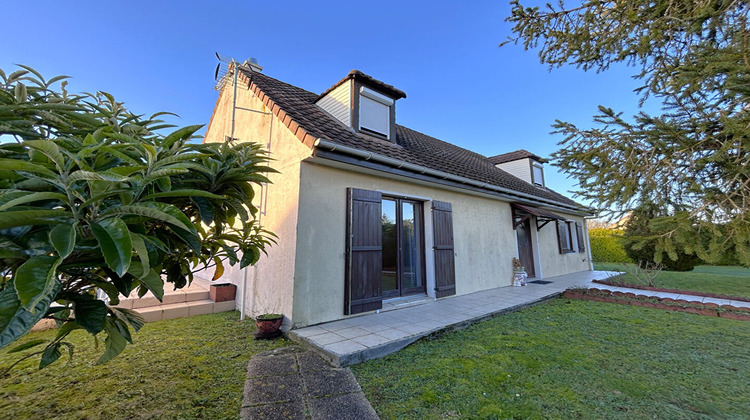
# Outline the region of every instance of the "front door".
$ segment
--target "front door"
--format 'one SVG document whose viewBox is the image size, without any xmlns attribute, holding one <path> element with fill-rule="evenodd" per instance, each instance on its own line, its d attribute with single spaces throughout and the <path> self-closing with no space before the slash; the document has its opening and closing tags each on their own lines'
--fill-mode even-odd
<svg viewBox="0 0 750 420">
<path fill-rule="evenodd" d="M 532 234 L 531 227 L 530 218 L 528 218 L 516 227 L 517 240 L 518 246 L 518 257 L 524 267 L 528 277 L 535 277 L 534 262 L 531 235 Z"/>
<path fill-rule="evenodd" d="M 421 293 L 425 293 L 424 254 L 423 240 L 422 203 L 410 200 L 384 197 L 382 201 L 382 296 L 386 298 Z"/>
</svg>

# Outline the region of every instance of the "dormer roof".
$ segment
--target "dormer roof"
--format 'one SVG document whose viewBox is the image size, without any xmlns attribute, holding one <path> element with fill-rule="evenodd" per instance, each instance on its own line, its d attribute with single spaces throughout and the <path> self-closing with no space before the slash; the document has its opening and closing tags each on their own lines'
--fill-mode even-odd
<svg viewBox="0 0 750 420">
<path fill-rule="evenodd" d="M 522 159 L 529 158 L 537 161 L 541 163 L 545 163 L 549 161 L 537 155 L 522 149 L 515 151 L 494 156 L 486 158 L 489 162 L 495 165 L 514 161 Z"/>
<path fill-rule="evenodd" d="M 380 92 L 396 100 L 402 98 L 406 98 L 406 93 L 392 86 L 376 79 L 356 69 L 352 69 L 347 75 L 317 97 L 315 101 L 319 100 L 344 83 L 349 80 L 355 80 Z"/>
</svg>

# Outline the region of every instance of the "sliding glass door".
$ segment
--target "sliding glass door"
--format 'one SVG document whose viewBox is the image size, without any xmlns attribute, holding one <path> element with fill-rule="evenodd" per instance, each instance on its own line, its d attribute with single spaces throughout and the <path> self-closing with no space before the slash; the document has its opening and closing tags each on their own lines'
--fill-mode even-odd
<svg viewBox="0 0 750 420">
<path fill-rule="evenodd" d="M 410 200 L 393 198 L 383 198 L 382 207 L 382 247 L 383 253 L 382 276 L 382 297 L 394 297 L 425 292 L 424 271 L 424 258 L 422 208 L 422 203 Z"/>
</svg>

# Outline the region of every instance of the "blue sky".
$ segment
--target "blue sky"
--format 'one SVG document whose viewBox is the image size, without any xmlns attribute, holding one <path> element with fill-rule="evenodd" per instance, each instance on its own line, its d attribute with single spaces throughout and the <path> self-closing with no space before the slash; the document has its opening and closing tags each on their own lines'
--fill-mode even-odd
<svg viewBox="0 0 750 420">
<path fill-rule="evenodd" d="M 407 92 L 407 98 L 398 101 L 396 122 L 487 156 L 524 148 L 545 157 L 557 149 L 561 138 L 548 134 L 555 118 L 588 127 L 599 103 L 632 114 L 636 113 L 638 98 L 632 91 L 639 84 L 630 77 L 636 69 L 617 67 L 599 74 L 568 67 L 551 70 L 539 63 L 536 52 L 512 45 L 497 47 L 510 33 L 510 25 L 503 20 L 511 12 L 507 1 L 451 2 L 441 1 L 409 2 L 246 1 L 242 2 L 155 1 L 147 2 L 36 1 L 32 2 L 7 2 L 2 9 L 6 18 L 0 28 L 0 39 L 4 40 L 0 56 L 0 68 L 9 71 L 15 62 L 32 66 L 48 77 L 60 74 L 73 76 L 68 89 L 75 92 L 105 90 L 140 114 L 167 110 L 179 114 L 178 125 L 207 124 L 217 97 L 213 77 L 217 51 L 240 60 L 255 56 L 266 74 L 319 94 L 355 68 Z M 563 175 L 553 175 L 547 167 L 547 185 L 563 193 L 575 188 L 574 182 Z"/>
</svg>

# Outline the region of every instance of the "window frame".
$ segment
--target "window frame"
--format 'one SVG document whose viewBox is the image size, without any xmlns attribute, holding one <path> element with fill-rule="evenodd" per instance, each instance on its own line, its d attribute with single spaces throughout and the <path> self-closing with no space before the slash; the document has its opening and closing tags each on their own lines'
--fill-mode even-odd
<svg viewBox="0 0 750 420">
<path fill-rule="evenodd" d="M 545 185 L 543 166 L 541 163 L 535 161 L 531 161 L 531 179 L 533 184 L 537 186 L 544 187 Z M 539 169 L 541 180 L 536 179 L 535 169 Z"/>
<path fill-rule="evenodd" d="M 563 220 L 565 221 L 558 220 L 556 228 L 557 228 L 558 242 L 560 254 L 564 254 L 575 253 L 576 251 L 572 232 L 571 226 L 576 222 L 571 220 Z M 566 233 L 566 238 L 561 235 L 561 225 L 563 225 Z M 565 243 L 563 245 L 563 239 L 566 239 Z"/>
</svg>

